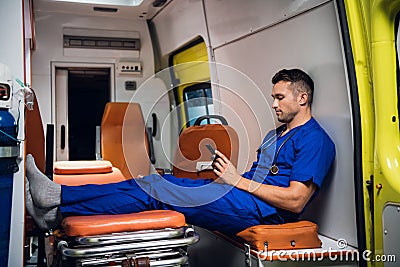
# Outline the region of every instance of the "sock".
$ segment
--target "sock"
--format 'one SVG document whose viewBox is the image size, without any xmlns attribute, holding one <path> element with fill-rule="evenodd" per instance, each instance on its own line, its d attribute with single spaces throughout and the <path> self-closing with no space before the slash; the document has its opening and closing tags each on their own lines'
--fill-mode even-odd
<svg viewBox="0 0 400 267">
<path fill-rule="evenodd" d="M 27 181 L 26 190 L 26 206 L 27 212 L 31 215 L 34 220 L 36 224 L 41 230 L 46 231 L 53 228 L 57 227 L 60 223 L 62 219 L 60 212 L 58 207 L 48 209 L 48 210 L 37 208 L 34 204 L 29 188 L 29 184 Z"/>
<path fill-rule="evenodd" d="M 34 204 L 39 208 L 46 209 L 53 208 L 61 204 L 61 185 L 53 182 L 36 167 L 34 159 L 32 155 L 28 154 L 26 158 L 26 175 L 29 181 L 29 188 Z"/>
</svg>

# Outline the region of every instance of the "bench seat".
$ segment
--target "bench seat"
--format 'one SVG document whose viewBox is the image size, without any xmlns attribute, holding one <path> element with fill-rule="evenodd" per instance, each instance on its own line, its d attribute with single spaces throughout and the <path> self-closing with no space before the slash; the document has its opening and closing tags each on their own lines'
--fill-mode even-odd
<svg viewBox="0 0 400 267">
<path fill-rule="evenodd" d="M 226 241 L 247 254 L 247 256 L 252 256 L 261 261 L 271 262 L 272 261 L 288 261 L 315 262 L 323 261 L 325 258 L 333 261 L 338 260 L 342 262 L 351 262 L 358 263 L 357 257 L 361 257 L 356 247 L 346 244 L 344 245 L 342 241 L 336 240 L 321 234 L 317 235 L 322 244 L 320 247 L 301 249 L 272 249 L 267 251 L 263 250 L 259 250 L 253 246 L 250 246 L 246 241 L 236 236 L 227 236 L 218 232 L 213 232 L 214 235 Z M 206 234 L 202 233 L 202 236 Z"/>
</svg>

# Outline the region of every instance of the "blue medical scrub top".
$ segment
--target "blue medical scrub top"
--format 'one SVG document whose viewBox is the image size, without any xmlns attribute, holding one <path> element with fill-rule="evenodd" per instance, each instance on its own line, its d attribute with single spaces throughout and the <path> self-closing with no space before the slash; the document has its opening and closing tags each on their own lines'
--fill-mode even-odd
<svg viewBox="0 0 400 267">
<path fill-rule="evenodd" d="M 243 177 L 262 183 L 284 187 L 288 187 L 291 181 L 305 182 L 311 180 L 315 183 L 318 187 L 313 197 L 318 193 L 335 157 L 335 148 L 334 143 L 314 118 L 311 118 L 308 122 L 291 130 L 283 136 L 279 136 L 284 129 L 284 126 L 279 127 L 275 130 L 271 131 L 267 134 L 258 150 L 257 157 L 257 161 L 252 164 L 251 170 L 243 174 Z M 284 210 L 277 209 L 278 214 L 286 221 L 292 221 L 297 219 L 298 215 Z M 279 172 L 275 175 L 271 174 L 270 169 L 276 156 L 275 163 L 279 167 Z M 270 209 L 263 207 L 266 213 L 270 213 Z"/>
</svg>

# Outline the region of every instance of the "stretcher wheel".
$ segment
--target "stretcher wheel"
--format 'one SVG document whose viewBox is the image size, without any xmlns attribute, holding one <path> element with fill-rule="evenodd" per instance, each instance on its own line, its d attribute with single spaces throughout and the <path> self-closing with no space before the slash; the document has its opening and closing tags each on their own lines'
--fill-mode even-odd
<svg viewBox="0 0 400 267">
<path fill-rule="evenodd" d="M 138 258 L 130 258 L 122 261 L 122 264 L 121 262 L 122 267 L 150 267 L 150 261 L 148 257 L 140 257 Z"/>
</svg>

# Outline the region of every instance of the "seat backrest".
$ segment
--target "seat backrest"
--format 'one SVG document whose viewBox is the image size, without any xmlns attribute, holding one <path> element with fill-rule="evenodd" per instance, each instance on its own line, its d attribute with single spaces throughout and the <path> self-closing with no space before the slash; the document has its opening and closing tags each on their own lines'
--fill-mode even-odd
<svg viewBox="0 0 400 267">
<path fill-rule="evenodd" d="M 176 177 L 199 178 L 209 178 L 216 179 L 217 177 L 213 172 L 211 166 L 213 156 L 211 152 L 207 149 L 206 144 L 210 144 L 214 148 L 220 151 L 229 158 L 234 165 L 237 166 L 238 158 L 239 140 L 236 131 L 231 127 L 227 125 L 215 124 L 209 124 L 205 125 L 194 125 L 183 130 L 179 137 L 178 144 L 174 160 L 173 173 Z"/>
<path fill-rule="evenodd" d="M 102 158 L 111 162 L 113 166 L 121 170 L 122 174 L 127 178 L 135 177 L 139 175 L 148 175 L 150 172 L 150 163 L 148 153 L 148 143 L 146 135 L 145 124 L 141 108 L 138 103 L 110 102 L 106 104 L 101 125 L 101 148 Z"/>
<path fill-rule="evenodd" d="M 34 101 L 33 110 L 26 109 L 25 120 L 25 132 L 26 138 L 25 142 L 26 146 L 26 154 L 32 154 L 35 159 L 36 165 L 41 172 L 45 173 L 45 140 L 42 120 L 40 111 L 35 93 L 33 91 L 34 97 Z"/>
</svg>

